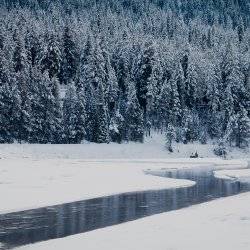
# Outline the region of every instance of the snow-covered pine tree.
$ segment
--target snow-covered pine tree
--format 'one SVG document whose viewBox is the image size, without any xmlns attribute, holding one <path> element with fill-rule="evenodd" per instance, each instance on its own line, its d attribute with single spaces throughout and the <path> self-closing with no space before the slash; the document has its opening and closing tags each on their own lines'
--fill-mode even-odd
<svg viewBox="0 0 250 250">
<path fill-rule="evenodd" d="M 101 120 L 108 119 L 106 108 L 105 98 L 104 94 L 105 92 L 104 86 L 106 86 L 105 79 L 106 75 L 105 68 L 105 61 L 100 47 L 100 43 L 98 39 L 95 40 L 90 36 L 85 47 L 85 50 L 82 56 L 81 62 L 80 79 L 78 89 L 82 88 L 85 92 L 86 102 L 86 140 L 97 142 L 97 141 L 108 142 L 108 138 L 101 139 L 97 138 L 96 129 L 97 113 L 99 113 L 101 108 L 105 111 Z M 105 124 L 104 127 L 109 125 Z"/>
<path fill-rule="evenodd" d="M 166 79 L 163 84 L 161 89 L 158 106 L 159 122 L 161 124 L 160 126 L 162 129 L 166 127 L 169 122 L 171 112 L 173 108 L 171 105 L 172 90 L 171 88 L 170 81 L 167 79 Z"/>
<path fill-rule="evenodd" d="M 46 107 L 44 106 L 44 102 L 42 102 L 42 98 L 44 94 L 43 91 L 43 76 L 40 70 L 36 67 L 32 67 L 30 76 L 31 78 L 31 94 L 32 92 L 31 99 L 31 108 L 32 112 L 31 117 L 31 130 L 29 138 L 29 142 L 32 143 L 39 143 L 41 142 L 44 135 L 43 132 L 44 134 L 43 126 L 44 114 Z"/>
<path fill-rule="evenodd" d="M 141 109 L 136 93 L 135 85 L 132 81 L 129 85 L 129 94 L 127 108 L 125 118 L 125 124 L 127 132 L 127 140 L 132 141 L 139 142 L 143 142 L 144 140 L 144 133 L 143 116 L 143 112 L 142 107 Z"/>
<path fill-rule="evenodd" d="M 223 131 L 224 131 L 228 130 L 229 122 L 230 118 L 235 114 L 235 108 L 233 96 L 232 87 L 234 84 L 234 79 L 236 75 L 232 73 L 234 69 L 234 57 L 232 48 L 230 43 L 229 43 L 224 54 L 223 60 L 221 64 L 221 89 L 222 95 L 221 93 L 222 102 L 221 100 L 222 105 L 223 117 L 223 122 L 222 127 Z"/>
<path fill-rule="evenodd" d="M 245 86 L 244 81 L 244 77 L 240 69 L 239 61 L 237 52 L 232 48 L 230 44 L 229 44 L 226 51 L 225 58 L 225 62 L 222 64 L 224 65 L 222 73 L 224 81 L 223 80 L 224 91 L 222 97 L 222 106 L 224 114 L 223 117 L 224 121 L 223 123 L 224 129 L 228 130 L 231 123 L 229 122 L 231 117 L 235 116 L 237 121 L 238 114 L 241 110 L 243 108 L 247 110 L 249 107 L 249 94 Z M 236 143 L 238 147 L 240 143 Z"/>
<path fill-rule="evenodd" d="M 152 84 L 153 78 L 152 76 L 153 72 L 155 51 L 155 47 L 153 42 L 151 41 L 146 41 L 143 47 L 137 63 L 135 65 L 136 68 L 134 69 L 135 73 L 135 79 L 137 95 L 138 100 L 141 107 L 144 113 L 144 117 L 146 115 L 146 111 L 148 102 L 148 98 L 147 94 L 148 94 L 149 85 Z"/>
<path fill-rule="evenodd" d="M 75 84 L 70 84 L 66 93 L 65 96 L 63 103 L 63 142 L 67 144 L 77 143 L 78 141 L 76 137 L 77 131 L 76 133 L 77 119 L 77 115 L 76 111 L 77 107 L 77 98 L 76 89 L 74 85 Z"/>
<path fill-rule="evenodd" d="M 69 25 L 64 26 L 63 39 L 63 49 L 62 56 L 63 58 L 61 63 L 60 72 L 60 82 L 66 85 L 76 80 L 77 71 L 79 66 L 79 49 L 78 49 L 73 36 L 71 29 Z"/>
<path fill-rule="evenodd" d="M 181 109 L 182 111 L 185 107 L 185 98 L 184 100 L 185 94 L 185 87 L 184 80 L 185 82 L 184 73 L 181 64 L 177 62 L 174 68 L 174 70 L 172 74 L 172 85 L 175 86 L 171 89 L 174 89 L 174 95 L 178 95 L 179 97 L 179 98 Z"/>
<path fill-rule="evenodd" d="M 242 18 L 239 20 L 239 23 L 237 27 L 238 39 L 240 44 L 243 40 L 244 38 L 244 36 L 245 31 L 244 24 Z"/>
<path fill-rule="evenodd" d="M 14 138 L 13 134 L 12 133 L 12 124 L 11 120 L 13 118 L 10 116 L 12 108 L 12 91 L 8 82 L 0 80 L 0 143 L 8 143 L 13 142 Z"/>
<path fill-rule="evenodd" d="M 120 143 L 125 139 L 124 132 L 124 119 L 122 115 L 120 114 L 119 110 L 116 110 L 115 114 L 111 117 L 109 127 L 111 141 L 114 142 Z"/>
<path fill-rule="evenodd" d="M 223 112 L 222 116 L 223 120 L 222 127 L 222 131 L 226 131 L 224 130 L 228 129 L 230 118 L 235 114 L 234 109 L 234 102 L 232 94 L 232 91 L 230 85 L 228 85 L 225 90 L 223 94 L 222 107 Z"/>
<path fill-rule="evenodd" d="M 53 114 L 53 110 L 54 106 L 52 90 L 51 85 L 51 80 L 48 71 L 45 71 L 42 76 L 42 82 L 41 89 L 42 93 L 40 94 L 41 96 L 41 103 L 43 107 L 42 125 L 42 129 L 43 133 L 41 137 L 39 142 L 42 143 L 52 143 L 53 141 L 54 124 L 53 119 L 54 115 Z"/>
<path fill-rule="evenodd" d="M 61 112 L 59 99 L 57 94 L 53 93 L 57 87 L 58 83 L 57 79 L 53 78 L 54 79 L 50 79 L 49 74 L 46 70 L 43 74 L 42 78 L 41 95 L 41 102 L 42 106 L 44 109 L 43 111 L 42 124 L 43 135 L 41 139 L 40 143 L 56 143 L 60 142 L 61 136 Z"/>
<path fill-rule="evenodd" d="M 7 56 L 5 52 L 5 47 L 3 41 L 3 46 L 0 50 L 0 143 L 9 143 L 20 138 L 20 128 L 21 105 L 22 103 L 21 98 L 21 94 L 15 80 L 12 66 L 12 62 L 7 60 Z"/>
<path fill-rule="evenodd" d="M 9 115 L 10 119 L 11 129 L 11 134 L 12 138 L 17 140 L 21 143 L 21 140 L 27 141 L 31 129 L 30 122 L 30 116 L 31 115 L 27 114 L 28 120 L 26 121 L 22 119 L 27 116 L 22 115 L 27 110 L 23 110 L 21 96 L 18 86 L 16 84 L 12 83 L 11 88 L 11 107 Z M 26 127 L 27 131 L 25 136 L 21 137 L 23 132 L 19 130 L 24 128 L 23 124 L 27 124 Z"/>
<path fill-rule="evenodd" d="M 85 108 L 86 112 L 85 129 L 86 135 L 86 140 L 90 141 L 94 141 L 94 136 L 95 130 L 94 132 L 95 123 L 96 105 L 96 97 L 95 93 L 94 88 L 91 84 L 87 84 L 85 88 L 85 94 L 86 104 Z"/>
<path fill-rule="evenodd" d="M 241 148 L 248 147 L 249 143 L 250 135 L 250 119 L 245 108 L 242 106 L 240 106 L 240 109 L 237 115 L 236 119 L 235 136 L 236 146 Z"/>
<path fill-rule="evenodd" d="M 24 38 L 20 32 L 16 30 L 15 29 L 14 37 L 13 39 L 15 43 L 14 47 L 15 46 L 13 54 L 13 66 L 16 73 L 19 72 L 27 71 L 28 65 L 27 51 L 26 51 Z"/>
<path fill-rule="evenodd" d="M 118 83 L 116 75 L 114 69 L 110 66 L 108 70 L 109 74 L 107 84 L 106 96 L 105 97 L 106 102 L 108 105 L 109 112 L 111 116 L 114 114 L 117 108 L 118 104 L 118 96 L 119 92 L 118 87 Z"/>
<path fill-rule="evenodd" d="M 107 39 L 103 34 L 99 39 L 99 44 L 100 48 L 104 61 L 104 68 L 105 76 L 104 80 L 105 84 L 107 84 L 110 77 L 110 72 L 111 68 L 110 53 L 108 49 Z M 104 89 L 106 89 L 109 87 L 105 86 L 104 85 Z"/>
<path fill-rule="evenodd" d="M 155 60 L 152 71 L 153 71 L 151 77 L 150 83 L 148 87 L 147 98 L 148 99 L 147 106 L 147 114 L 145 122 L 146 123 L 147 133 L 150 135 L 151 126 L 153 128 L 158 128 L 159 130 L 159 126 L 162 122 L 158 119 L 160 118 L 158 115 L 160 107 L 159 105 L 160 97 L 162 90 L 162 85 L 164 85 L 164 80 L 166 80 L 163 76 L 163 68 L 161 62 L 161 56 L 157 51 L 155 55 Z"/>
<path fill-rule="evenodd" d="M 214 36 L 215 30 L 214 26 L 210 27 L 209 26 L 207 37 L 207 46 L 208 48 L 212 48 L 213 47 L 215 42 L 214 41 Z"/>
<path fill-rule="evenodd" d="M 107 109 L 105 102 L 104 96 L 104 92 L 103 87 L 101 82 L 99 82 L 98 85 L 96 93 L 97 93 L 96 104 L 96 113 L 94 119 L 96 120 L 95 121 L 94 142 L 99 143 L 107 143 L 110 141 L 109 132 L 109 125 Z"/>
<path fill-rule="evenodd" d="M 4 48 L 4 35 L 6 31 L 4 26 L 2 23 L 0 26 L 0 50 L 3 50 Z"/>
<path fill-rule="evenodd" d="M 85 45 L 83 51 L 80 56 L 79 68 L 78 69 L 77 78 L 75 82 L 76 88 L 77 93 L 78 92 L 85 88 L 85 91 L 88 87 L 88 82 L 89 84 L 88 77 L 88 70 L 91 59 L 91 55 L 93 54 L 94 47 L 93 49 L 94 44 L 92 35 L 90 34 L 88 34 L 87 40 Z"/>
<path fill-rule="evenodd" d="M 105 80 L 106 76 L 105 67 L 105 62 L 100 46 L 100 42 L 98 38 L 96 38 L 96 39 L 93 43 L 93 49 L 88 50 L 88 55 L 86 51 L 87 56 L 83 59 L 81 67 L 82 67 L 81 74 L 82 81 L 85 82 L 85 85 L 91 85 L 96 89 L 97 89 L 100 82 L 103 86 L 104 89 L 105 85 Z M 88 47 L 86 49 L 90 46 L 89 41 L 86 46 Z"/>
<path fill-rule="evenodd" d="M 221 138 L 222 134 L 222 118 L 221 101 L 221 97 L 220 88 L 221 80 L 220 73 L 219 69 L 217 65 L 214 65 L 211 71 L 207 71 L 209 72 L 207 82 L 206 97 L 208 101 L 208 115 L 207 120 L 208 128 L 207 126 L 208 132 L 209 134 L 212 139 L 215 138 Z"/>
<path fill-rule="evenodd" d="M 182 127 L 183 133 L 183 142 L 186 143 L 197 141 L 200 137 L 201 128 L 199 118 L 197 114 L 186 109 L 184 112 L 183 123 Z"/>
<path fill-rule="evenodd" d="M 57 77 L 53 77 L 51 80 L 51 88 L 53 100 L 52 108 L 53 120 L 53 139 L 52 143 L 57 143 L 55 144 L 61 143 L 63 127 L 62 129 L 62 109 L 60 97 L 60 90 L 59 81 Z"/>
<path fill-rule="evenodd" d="M 169 123 L 166 129 L 166 147 L 169 152 L 173 152 L 173 148 L 172 144 L 174 140 L 176 137 L 175 129 L 173 125 L 170 123 Z"/>
<path fill-rule="evenodd" d="M 86 128 L 85 130 L 86 122 L 86 116 L 87 118 L 86 109 L 86 97 L 85 93 L 83 89 L 82 89 L 77 93 L 76 112 L 76 137 L 75 135 L 76 141 L 77 143 L 81 143 L 84 138 L 85 138 L 86 134 Z"/>
<path fill-rule="evenodd" d="M 236 132 L 235 134 L 237 127 L 237 116 L 238 115 L 232 114 L 229 119 L 227 123 L 227 126 L 223 134 L 222 140 L 226 143 L 230 145 L 230 146 L 234 146 L 233 145 L 236 140 Z"/>
<path fill-rule="evenodd" d="M 180 84 L 180 80 L 178 72 L 177 71 L 177 75 L 175 74 L 174 73 L 173 78 L 170 79 L 170 85 L 171 89 L 170 96 L 170 103 L 169 108 L 170 106 L 169 113 L 169 117 L 168 119 L 171 124 L 176 127 L 178 127 L 181 123 L 181 119 L 183 111 L 181 104 L 180 95 L 178 89 L 178 84 Z"/>
<path fill-rule="evenodd" d="M 128 64 L 130 64 L 129 59 L 130 54 L 129 53 L 129 49 L 127 33 L 125 32 L 124 31 L 122 38 L 117 41 L 117 44 L 115 50 L 113 54 L 112 62 L 112 66 L 114 67 L 116 73 L 119 89 L 119 94 L 122 99 L 123 97 L 127 95 L 128 89 L 128 80 L 130 76 L 130 71 L 129 69 L 131 65 Z"/>
<path fill-rule="evenodd" d="M 194 64 L 193 63 L 189 63 L 187 71 L 187 78 L 185 82 L 185 106 L 189 108 L 189 109 L 193 109 L 198 104 L 197 101 L 197 91 L 198 85 L 197 87 L 198 76 L 197 71 Z"/>
<path fill-rule="evenodd" d="M 28 60 L 32 66 L 38 66 L 39 64 L 39 58 L 42 48 L 42 43 L 40 37 L 40 36 L 34 27 L 32 25 L 29 28 L 25 37 L 25 45 L 27 52 L 27 56 Z"/>
<path fill-rule="evenodd" d="M 48 39 L 47 44 L 44 48 L 43 54 L 41 60 L 41 67 L 43 72 L 46 71 L 49 73 L 49 77 L 52 79 L 54 77 L 58 77 L 60 71 L 62 59 L 61 47 L 58 40 L 58 36 L 52 32 L 50 31 L 51 32 L 46 34 L 47 38 Z"/>
<path fill-rule="evenodd" d="M 183 72 L 183 77 L 184 75 L 185 81 L 188 77 L 188 73 L 189 63 L 189 50 L 187 49 L 185 49 L 184 53 L 182 54 L 184 54 L 181 60 L 181 64 Z"/>
<path fill-rule="evenodd" d="M 30 86 L 30 76 L 29 74 L 30 70 L 30 66 L 28 62 L 28 53 L 25 47 L 25 43 L 23 35 L 16 30 L 14 35 L 15 46 L 13 55 L 13 59 L 14 75 L 13 80 L 19 89 L 21 96 L 21 111 L 20 120 L 18 128 L 19 133 L 18 134 L 18 138 L 16 138 L 19 142 L 28 140 L 31 129 L 30 123 L 31 109 L 31 102 L 30 97 L 31 99 Z"/>
</svg>

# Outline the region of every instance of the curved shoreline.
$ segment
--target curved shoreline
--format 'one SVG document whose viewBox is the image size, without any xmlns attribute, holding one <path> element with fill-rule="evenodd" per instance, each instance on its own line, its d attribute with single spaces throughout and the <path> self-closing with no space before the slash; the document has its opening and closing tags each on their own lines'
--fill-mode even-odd
<svg viewBox="0 0 250 250">
<path fill-rule="evenodd" d="M 27 159 L 19 159 L 18 164 L 16 160 L 0 160 L 0 195 L 2 198 L 0 210 L 0 214 L 19 211 L 60 204 L 117 194 L 150 190 L 160 190 L 170 188 L 183 187 L 193 185 L 191 181 L 184 180 L 162 179 L 152 176 L 144 175 L 144 171 L 149 168 L 153 169 L 186 168 L 192 168 L 196 169 L 201 168 L 212 168 L 216 170 L 223 168 L 235 168 L 235 164 L 241 168 L 246 168 L 247 162 L 240 160 L 227 161 L 211 159 L 198 159 L 194 160 L 188 159 L 178 159 L 173 160 L 165 159 L 143 160 L 128 160 L 124 159 L 116 160 L 101 160 L 97 161 L 80 159 L 76 160 L 68 159 L 39 160 Z M 68 192 L 61 192 L 66 189 Z M 212 162 L 214 166 L 211 166 Z"/>
<path fill-rule="evenodd" d="M 7 228 L 3 228 L 2 235 L 0 229 L 0 237 L 2 242 L 8 242 L 9 237 L 14 238 L 10 235 L 14 234 L 17 240 L 28 240 L 21 243 L 9 241 L 14 246 L 23 245 L 40 241 L 46 241 L 52 239 L 64 237 L 118 224 L 133 220 L 137 220 L 141 218 L 178 209 L 224 197 L 238 194 L 242 192 L 246 192 L 250 190 L 250 185 L 239 185 L 238 181 L 230 182 L 218 179 L 214 175 L 214 167 L 207 168 L 200 168 L 162 169 L 156 173 L 152 172 L 151 174 L 164 177 L 186 180 L 187 179 L 197 183 L 194 185 L 186 187 L 169 188 L 164 190 L 132 192 L 108 196 L 48 207 L 19 212 L 0 216 L 0 220 L 4 225 L 7 221 Z M 71 228 L 74 224 L 78 225 L 81 220 L 81 229 L 70 232 L 53 236 L 52 232 L 58 233 L 61 228 Z M 74 220 L 68 225 L 59 225 L 46 222 L 48 218 L 54 218 L 51 222 L 57 218 L 61 218 L 59 221 L 64 218 L 68 218 L 65 223 L 69 220 Z M 50 224 L 39 224 L 38 229 L 36 223 L 37 219 Z M 26 235 L 37 235 L 33 240 L 29 237 L 26 239 Z M 44 237 L 44 230 L 47 231 L 48 238 Z M 134 210 L 142 212 L 134 214 Z M 81 219 L 82 213 L 85 216 Z M 125 211 L 125 217 L 122 215 Z M 42 238 L 39 238 L 40 232 Z M 90 224 L 86 224 L 89 220 Z M 77 217 L 74 216 L 77 212 Z M 23 229 L 25 233 L 23 236 Z"/>
</svg>

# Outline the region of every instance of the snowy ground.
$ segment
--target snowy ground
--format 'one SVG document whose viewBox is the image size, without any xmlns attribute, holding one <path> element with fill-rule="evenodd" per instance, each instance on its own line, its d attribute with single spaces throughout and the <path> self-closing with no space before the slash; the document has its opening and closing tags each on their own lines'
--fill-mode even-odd
<svg viewBox="0 0 250 250">
<path fill-rule="evenodd" d="M 116 162 L 89 162 L 82 160 L 41 160 L 21 159 L 17 162 L 16 160 L 0 160 L 0 194 L 1 200 L 0 213 L 8 211 L 14 211 L 57 204 L 74 201 L 111 194 L 152 189 L 161 189 L 180 186 L 192 185 L 192 181 L 167 179 L 148 175 L 144 175 L 143 170 L 147 165 L 150 166 L 155 163 L 142 163 L 126 162 L 122 163 Z M 155 164 L 155 166 L 161 166 L 165 164 Z"/>
<path fill-rule="evenodd" d="M 199 156 L 209 156 L 214 157 L 212 150 L 212 145 L 200 145 L 196 144 L 184 145 L 177 147 L 174 154 L 168 153 L 164 147 L 164 139 L 162 135 L 158 134 L 154 134 L 153 138 L 147 138 L 145 144 L 132 143 L 126 144 L 108 144 L 56 145 L 50 145 L 10 144 L 0 145 L 0 194 L 1 200 L 0 213 L 57 204 L 117 193 L 154 189 L 158 189 L 189 185 L 193 182 L 187 181 L 167 179 L 142 174 L 144 169 L 155 169 L 177 167 L 200 166 L 217 165 L 217 168 L 224 168 L 224 164 L 232 165 L 237 163 L 237 167 L 245 167 L 245 161 L 240 160 L 226 161 L 220 159 L 210 158 L 192 159 L 179 157 L 188 157 L 193 153 L 198 151 Z M 244 153 L 235 151 L 233 156 L 238 156 Z"/>
<path fill-rule="evenodd" d="M 106 144 L 85 143 L 80 145 L 45 145 L 15 144 L 5 144 L 0 145 L 0 158 L 36 158 L 43 159 L 41 158 L 52 159 L 64 158 L 75 159 L 135 159 L 178 158 L 189 158 L 191 154 L 197 152 L 199 157 L 208 158 L 206 157 L 213 158 L 215 157 L 213 150 L 216 146 L 211 141 L 209 144 L 203 145 L 196 143 L 184 145 L 182 144 L 178 144 L 174 145 L 174 153 L 169 153 L 165 148 L 164 135 L 154 133 L 152 137 L 146 137 L 144 144 L 136 143 L 118 144 L 114 143 Z M 228 151 L 228 159 L 246 158 L 246 157 L 250 158 L 250 153 L 249 149 L 243 150 L 233 148 Z"/>
<path fill-rule="evenodd" d="M 248 164 L 246 160 L 222 160 L 214 157 L 212 151 L 213 145 L 201 145 L 195 144 L 176 147 L 176 153 L 170 154 L 166 152 L 162 139 L 158 135 L 143 144 L 132 143 L 119 145 L 115 144 L 103 145 L 90 144 L 76 145 L 0 145 L 0 194 L 1 200 L 0 213 L 57 204 L 117 193 L 155 189 L 161 189 L 191 185 L 194 183 L 186 180 L 176 180 L 143 174 L 144 170 L 158 170 L 164 168 L 190 168 L 197 167 L 217 169 L 216 174 L 219 178 L 238 178 L 248 182 L 250 178 L 250 170 L 233 170 L 233 168 L 245 168 Z M 250 193 L 211 202 L 176 211 L 153 216 L 144 219 L 69 237 L 27 246 L 21 249 L 30 250 L 77 249 L 96 250 L 103 249 L 112 250 L 121 249 L 152 250 L 194 250 L 229 249 L 246 250 L 250 249 L 249 233 L 250 229 Z M 243 151 L 232 151 L 230 158 L 246 158 L 250 156 Z M 189 156 L 196 151 L 204 158 L 196 159 L 184 158 Z"/>
<path fill-rule="evenodd" d="M 246 161 L 234 160 L 227 161 L 215 159 L 176 159 L 135 160 L 98 160 L 93 161 L 81 159 L 34 159 L 0 159 L 0 194 L 1 200 L 0 213 L 4 213 L 8 212 L 64 203 L 112 194 L 146 190 L 161 189 L 191 185 L 194 183 L 187 180 L 176 180 L 153 176 L 144 174 L 144 170 L 151 169 L 193 167 L 210 167 L 216 163 L 215 169 L 228 168 L 237 168 L 246 166 Z"/>
<path fill-rule="evenodd" d="M 97 250 L 101 249 L 110 250 L 169 250 L 209 250 L 213 249 L 224 250 L 246 250 L 250 249 L 250 239 L 249 235 L 250 229 L 250 194 L 246 193 L 233 197 L 222 199 L 183 209 L 149 217 L 135 221 L 119 225 L 65 238 L 22 247 L 18 250 L 66 250 L 70 249 L 79 250 L 83 249 L 88 250 Z"/>
<path fill-rule="evenodd" d="M 154 170 L 165 168 L 189 168 L 198 167 L 209 168 L 214 164 L 216 169 L 230 168 L 228 170 L 220 170 L 215 172 L 221 178 L 250 177 L 250 170 L 229 170 L 232 168 L 247 167 L 247 162 L 238 160 L 227 161 L 215 159 L 182 159 L 128 160 L 103 160 L 95 161 L 68 159 L 22 159 L 18 160 L 18 165 L 16 159 L 1 159 L 0 164 L 0 180 L 1 212 L 12 210 L 20 210 L 26 208 L 37 207 L 71 201 L 114 193 L 126 192 L 138 190 L 157 189 L 187 185 L 193 185 L 191 181 L 169 179 L 143 174 L 143 170 L 149 169 Z M 91 232 L 23 247 L 22 250 L 52 250 L 56 249 L 65 250 L 74 247 L 74 250 L 82 249 L 91 250 L 100 249 L 117 250 L 141 249 L 172 250 L 225 249 L 247 250 L 250 245 L 249 233 L 250 227 L 250 194 L 244 194 L 236 197 L 231 197 L 181 210 L 154 216 L 136 221 Z"/>
<path fill-rule="evenodd" d="M 250 182 L 250 169 L 245 169 L 243 170 L 225 170 L 215 171 L 215 175 L 217 178 L 228 179 L 232 179 L 236 178 L 242 182 Z"/>
</svg>

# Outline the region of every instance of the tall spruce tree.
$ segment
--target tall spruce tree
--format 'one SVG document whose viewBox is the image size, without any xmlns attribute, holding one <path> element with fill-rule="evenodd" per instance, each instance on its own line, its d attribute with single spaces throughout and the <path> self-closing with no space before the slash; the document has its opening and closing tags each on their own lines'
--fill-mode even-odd
<svg viewBox="0 0 250 250">
<path fill-rule="evenodd" d="M 40 143 L 56 143 L 60 142 L 61 136 L 61 114 L 60 105 L 58 97 L 58 95 L 53 93 L 55 89 L 58 82 L 54 77 L 54 79 L 50 79 L 49 74 L 46 70 L 43 74 L 42 78 L 41 95 L 41 100 L 40 100 L 43 108 L 42 125 L 43 134 L 41 138 L 40 139 Z"/>
<path fill-rule="evenodd" d="M 135 85 L 132 81 L 129 86 L 130 90 L 129 89 L 129 94 L 127 108 L 126 112 L 125 121 L 127 133 L 127 138 L 129 141 L 142 142 L 144 141 L 144 133 L 143 116 L 143 112 L 142 107 L 141 109 L 136 93 Z"/>
<path fill-rule="evenodd" d="M 80 56 L 78 52 L 79 50 L 74 40 L 72 32 L 68 24 L 64 29 L 63 38 L 63 45 L 62 60 L 60 70 L 60 82 L 66 85 L 71 83 L 71 82 L 76 80 L 76 77 L 79 65 L 79 58 Z"/>
<path fill-rule="evenodd" d="M 174 71 L 172 74 L 172 79 L 174 86 L 174 88 L 175 90 L 177 86 L 176 95 L 178 92 L 181 107 L 182 111 L 185 107 L 185 84 L 184 72 L 182 68 L 180 63 L 176 63 Z"/>
<path fill-rule="evenodd" d="M 145 42 L 144 47 L 143 47 L 137 63 L 135 66 L 135 79 L 137 95 L 138 100 L 141 107 L 145 115 L 146 115 L 147 106 L 148 102 L 148 95 L 147 97 L 149 87 L 152 83 L 154 62 L 155 50 L 154 45 L 152 41 L 149 41 Z"/>
<path fill-rule="evenodd" d="M 172 144 L 176 136 L 175 131 L 175 129 L 173 125 L 169 123 L 166 130 L 166 145 L 167 149 L 169 152 L 173 152 L 173 148 Z"/>
<path fill-rule="evenodd" d="M 76 126 L 77 126 L 77 106 L 77 97 L 76 90 L 75 86 L 73 84 L 69 85 L 69 86 L 64 99 L 63 106 L 63 142 L 68 144 L 77 143 L 78 143 L 77 136 Z"/>
<path fill-rule="evenodd" d="M 216 138 L 220 138 L 222 135 L 222 104 L 222 100 L 220 91 L 220 87 L 221 81 L 220 72 L 217 65 L 215 65 L 211 71 L 207 80 L 207 88 L 206 97 L 208 101 L 208 115 L 207 119 L 208 127 L 208 132 L 210 136 L 212 139 Z"/>
<path fill-rule="evenodd" d="M 49 74 L 49 76 L 52 80 L 53 77 L 58 77 L 60 71 L 62 59 L 61 47 L 60 46 L 57 35 L 52 32 L 46 34 L 48 40 L 47 44 L 44 48 L 44 49 L 41 61 L 41 67 L 44 73 L 44 71 L 47 71 Z"/>
<path fill-rule="evenodd" d="M 160 96 L 159 99 L 159 105 L 158 110 L 160 126 L 162 128 L 166 127 L 166 123 L 167 125 L 169 123 L 170 115 L 172 109 L 171 104 L 171 95 L 172 91 L 170 83 L 171 82 L 166 79 L 163 84 L 161 90 Z"/>
<path fill-rule="evenodd" d="M 25 43 L 23 35 L 19 31 L 15 31 L 14 37 L 15 45 L 13 56 L 14 77 L 13 80 L 19 89 L 21 96 L 21 113 L 20 118 L 18 138 L 16 138 L 19 142 L 28 140 L 31 129 L 30 125 L 31 109 L 31 102 L 30 83 L 30 79 L 29 74 L 30 70 L 30 66 L 28 62 L 28 53 L 25 47 Z"/>
<path fill-rule="evenodd" d="M 86 95 L 83 89 L 81 89 L 77 94 L 76 113 L 76 136 L 75 136 L 77 143 L 81 143 L 81 141 L 85 138 L 86 134 L 86 128 L 85 130 L 86 122 L 86 116 L 87 118 L 86 109 Z"/>
<path fill-rule="evenodd" d="M 10 117 L 11 112 L 12 108 L 12 96 L 11 89 L 9 83 L 0 81 L 0 143 L 8 143 L 13 142 L 14 138 L 13 134 L 12 133 L 12 123 L 11 121 L 12 117 Z"/>
<path fill-rule="evenodd" d="M 235 131 L 235 136 L 236 146 L 241 148 L 248 147 L 249 143 L 250 133 L 250 119 L 245 108 L 242 106 L 241 106 L 237 116 L 236 118 Z"/>
<path fill-rule="evenodd" d="M 182 109 L 181 104 L 180 95 L 178 91 L 178 84 L 180 84 L 178 75 L 174 75 L 172 79 L 170 79 L 171 92 L 170 93 L 170 103 L 169 118 L 169 122 L 175 126 L 178 126 L 181 122 Z"/>
<path fill-rule="evenodd" d="M 109 129 L 108 116 L 106 104 L 105 105 L 104 92 L 103 87 L 101 83 L 98 84 L 97 93 L 96 109 L 95 120 L 95 125 L 94 142 L 101 143 L 108 143 L 110 140 L 109 133 Z"/>
<path fill-rule="evenodd" d="M 39 68 L 35 67 L 34 66 L 31 70 L 31 94 L 32 92 L 31 101 L 31 107 L 32 111 L 31 118 L 31 132 L 29 138 L 29 142 L 34 143 L 39 143 L 43 141 L 44 133 L 44 125 L 43 127 L 44 121 L 44 114 L 46 107 L 42 101 L 43 95 L 46 93 L 43 93 L 44 82 L 43 81 L 43 76 Z"/>
</svg>

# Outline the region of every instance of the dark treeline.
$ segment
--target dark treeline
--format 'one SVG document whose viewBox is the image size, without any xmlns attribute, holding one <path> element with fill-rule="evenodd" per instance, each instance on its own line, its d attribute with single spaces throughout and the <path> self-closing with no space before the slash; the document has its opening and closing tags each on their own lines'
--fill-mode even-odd
<svg viewBox="0 0 250 250">
<path fill-rule="evenodd" d="M 240 147 L 247 147 L 250 130 L 249 118 L 250 114 L 250 57 L 249 0 L 226 0 L 194 1 L 179 0 L 153 0 L 149 1 L 129 0 L 120 1 L 116 0 L 97 1 L 83 0 L 52 1 L 46 0 L 5 0 L 0 9 L 0 142 L 5 143 L 19 142 L 42 143 L 80 143 L 83 139 L 93 142 L 101 143 L 131 141 L 143 142 L 144 136 L 152 130 L 159 130 L 166 134 L 168 148 L 171 152 L 173 141 L 186 143 L 196 141 L 205 143 L 212 138 L 222 144 Z"/>
<path fill-rule="evenodd" d="M 172 11 L 176 14 L 181 14 L 186 22 L 199 16 L 204 21 L 210 24 L 213 24 L 216 18 L 221 24 L 225 24 L 229 21 L 231 21 L 235 28 L 242 17 L 246 24 L 249 24 L 250 18 L 249 16 L 250 12 L 250 4 L 248 0 L 206 0 L 208 1 L 200 0 L 125 0 L 3 0 L 1 5 L 8 8 L 19 7 L 27 7 L 36 10 L 42 9 L 46 10 L 50 9 L 52 5 L 56 5 L 68 10 L 81 10 L 95 7 L 98 8 L 110 8 L 113 12 L 120 13 L 125 11 L 129 11 L 136 15 L 140 15 L 152 7 L 156 7 L 162 10 Z"/>
</svg>

